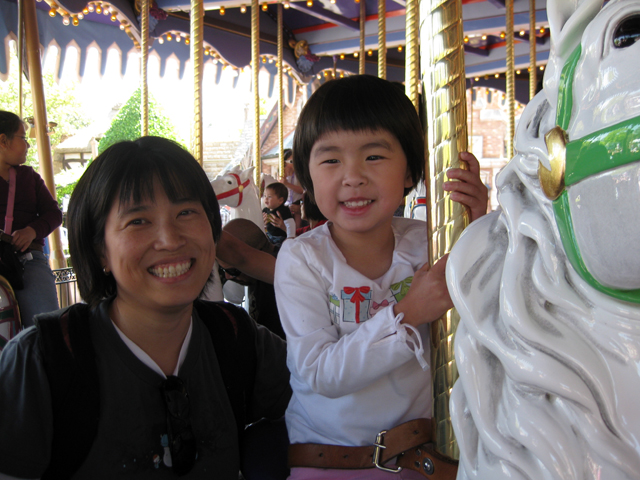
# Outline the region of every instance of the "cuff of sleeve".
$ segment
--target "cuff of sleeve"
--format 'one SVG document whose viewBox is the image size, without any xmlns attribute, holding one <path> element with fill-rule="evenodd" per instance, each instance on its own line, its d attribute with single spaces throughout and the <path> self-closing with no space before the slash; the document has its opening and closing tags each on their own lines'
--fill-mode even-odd
<svg viewBox="0 0 640 480">
<path fill-rule="evenodd" d="M 407 324 L 401 323 L 404 317 L 402 312 L 395 317 L 395 326 L 397 330 L 398 339 L 406 343 L 408 347 L 412 350 L 423 371 L 427 371 L 429 368 L 429 364 L 424 357 L 424 349 L 421 336 L 416 328 Z"/>
<path fill-rule="evenodd" d="M 296 229 L 295 220 L 292 218 L 288 219 L 284 221 L 286 229 L 287 234 L 287 238 L 295 238 L 296 234 Z"/>
</svg>

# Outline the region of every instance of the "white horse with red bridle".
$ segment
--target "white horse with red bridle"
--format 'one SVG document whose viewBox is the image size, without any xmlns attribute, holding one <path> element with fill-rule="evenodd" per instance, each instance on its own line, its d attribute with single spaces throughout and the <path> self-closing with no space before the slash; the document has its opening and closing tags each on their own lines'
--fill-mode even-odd
<svg viewBox="0 0 640 480">
<path fill-rule="evenodd" d="M 225 205 L 231 208 L 231 219 L 238 218 L 245 218 L 251 220 L 262 229 L 264 229 L 264 225 L 260 200 L 260 193 L 253 180 L 253 173 L 255 168 L 253 166 L 243 170 L 239 164 L 232 169 L 217 176 L 211 183 L 221 206 Z"/>
</svg>

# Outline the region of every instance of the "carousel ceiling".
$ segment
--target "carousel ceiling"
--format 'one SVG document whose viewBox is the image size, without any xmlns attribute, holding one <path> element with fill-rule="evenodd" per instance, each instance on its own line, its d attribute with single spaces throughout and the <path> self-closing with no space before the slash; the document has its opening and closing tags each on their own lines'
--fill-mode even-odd
<svg viewBox="0 0 640 480">
<path fill-rule="evenodd" d="M 316 76 L 334 67 L 340 71 L 357 72 L 359 43 L 359 4 L 354 0 L 282 0 L 285 46 L 283 58 L 288 74 L 299 82 L 308 83 Z M 126 69 L 129 52 L 139 49 L 140 36 L 138 16 L 135 3 L 128 0 L 91 1 L 81 0 L 40 0 L 37 5 L 40 38 L 42 45 L 60 47 L 59 72 L 64 64 L 66 48 L 72 45 L 80 50 L 79 75 L 83 76 L 88 48 L 97 47 L 102 53 L 101 74 L 106 67 L 106 51 L 111 48 L 120 49 L 122 73 Z M 505 11 L 504 0 L 462 0 L 466 76 L 480 81 L 493 78 L 506 70 Z M 205 60 L 239 70 L 249 65 L 251 58 L 250 22 L 251 15 L 249 2 L 244 0 L 205 0 Z M 161 76 L 169 56 L 179 59 L 181 76 L 189 57 L 189 0 L 157 0 L 151 12 L 150 27 L 153 54 L 161 59 Z M 537 45 L 537 65 L 546 64 L 550 46 L 545 0 L 536 0 L 536 32 L 529 32 L 529 0 L 514 0 L 515 68 L 525 72 L 529 64 L 529 41 L 534 37 Z M 387 79 L 404 82 L 405 0 L 386 0 Z M 260 3 L 260 52 L 264 68 L 275 74 L 275 63 L 271 63 L 277 54 L 276 1 Z M 378 0 L 365 0 L 366 21 L 365 26 L 366 72 L 377 74 L 378 21 L 377 16 Z M 1 15 L 0 34 L 5 39 L 16 38 L 17 5 L 15 0 L 0 0 Z M 0 76 L 7 76 L 7 48 L 0 50 Z"/>
</svg>

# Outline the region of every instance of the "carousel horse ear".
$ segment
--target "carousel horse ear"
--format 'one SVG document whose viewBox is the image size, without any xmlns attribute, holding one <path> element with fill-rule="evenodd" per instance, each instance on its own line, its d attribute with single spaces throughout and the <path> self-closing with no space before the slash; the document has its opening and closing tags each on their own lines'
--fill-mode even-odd
<svg viewBox="0 0 640 480">
<path fill-rule="evenodd" d="M 557 199 L 564 190 L 565 186 L 564 178 L 565 174 L 566 156 L 566 145 L 568 141 L 567 133 L 560 127 L 556 126 L 545 135 L 545 141 L 549 154 L 550 170 L 545 167 L 539 160 L 538 165 L 538 175 L 541 187 L 546 196 L 552 201 Z"/>
</svg>

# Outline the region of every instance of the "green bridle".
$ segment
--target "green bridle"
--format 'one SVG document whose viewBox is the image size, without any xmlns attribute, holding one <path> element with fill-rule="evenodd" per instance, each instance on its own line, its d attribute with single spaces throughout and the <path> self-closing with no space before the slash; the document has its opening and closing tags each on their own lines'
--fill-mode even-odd
<svg viewBox="0 0 640 480">
<path fill-rule="evenodd" d="M 573 103 L 573 80 L 577 64 L 581 54 L 580 44 L 570 56 L 563 68 L 560 80 L 556 121 L 557 126 L 548 133 L 545 138 L 550 158 L 551 170 L 546 169 L 540 162 L 538 171 L 541 185 L 544 192 L 553 202 L 553 209 L 564 249 L 571 264 L 581 277 L 594 288 L 612 297 L 632 303 L 640 303 L 640 289 L 630 290 L 622 290 L 604 286 L 595 279 L 587 269 L 578 246 L 570 213 L 570 207 L 566 188 L 584 179 L 602 172 L 640 160 L 640 117 L 635 117 L 569 142 L 566 132 L 570 122 Z"/>
</svg>

